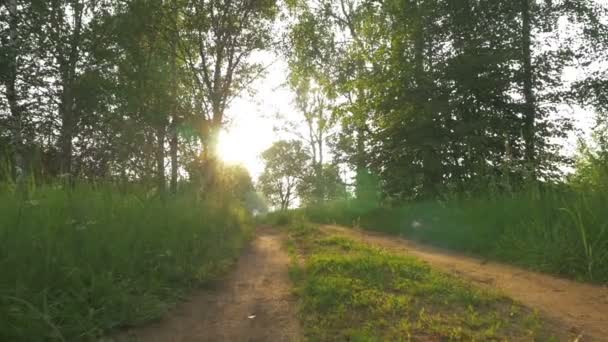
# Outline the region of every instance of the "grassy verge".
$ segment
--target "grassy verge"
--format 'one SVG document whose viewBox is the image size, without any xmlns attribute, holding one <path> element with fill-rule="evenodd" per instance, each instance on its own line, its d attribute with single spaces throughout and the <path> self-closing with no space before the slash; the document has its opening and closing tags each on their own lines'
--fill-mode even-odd
<svg viewBox="0 0 608 342">
<path fill-rule="evenodd" d="M 318 223 L 340 224 L 405 236 L 422 242 L 510 263 L 536 270 L 581 280 L 602 283 L 608 282 L 608 216 L 606 212 L 608 194 L 599 192 L 549 191 L 532 190 L 526 192 L 490 195 L 473 198 L 454 198 L 443 201 L 417 202 L 391 207 L 353 201 L 332 202 L 321 206 L 307 208 L 299 213 Z"/>
<path fill-rule="evenodd" d="M 8 191 L 0 193 L 0 312 L 0 341 L 25 341 L 56 340 L 61 341 L 92 340 L 113 329 L 156 318 L 190 289 L 201 285 L 214 278 L 231 264 L 247 237 L 249 229 L 249 217 L 244 211 L 229 203 L 205 202 L 193 195 L 183 194 L 169 199 L 165 202 L 138 192 L 120 193 L 115 188 L 100 186 L 80 186 L 69 192 L 53 187 L 46 187 L 33 191 L 27 200 L 20 200 Z"/>
<path fill-rule="evenodd" d="M 554 339 L 547 334 L 540 318 L 532 312 L 497 293 L 479 289 L 449 275 L 433 270 L 415 258 L 388 253 L 342 237 L 332 236 L 321 236 L 320 231 L 301 223 L 291 226 L 289 247 L 294 261 L 291 274 L 296 285 L 302 321 L 307 339 L 311 341 L 382 341 L 443 340 L 483 341 L 494 340 L 529 340 L 550 341 Z"/>
</svg>

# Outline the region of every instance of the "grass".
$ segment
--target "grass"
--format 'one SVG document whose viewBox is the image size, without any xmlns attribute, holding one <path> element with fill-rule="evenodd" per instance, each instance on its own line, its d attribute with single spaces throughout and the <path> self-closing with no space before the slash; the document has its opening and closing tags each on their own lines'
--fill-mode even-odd
<svg viewBox="0 0 608 342">
<path fill-rule="evenodd" d="M 289 249 L 293 256 L 292 277 L 296 285 L 301 318 L 306 338 L 311 341 L 389 341 L 434 340 L 482 341 L 497 340 L 529 340 L 550 341 L 555 339 L 548 335 L 541 319 L 534 313 L 498 293 L 480 289 L 449 275 L 436 271 L 413 257 L 393 254 L 342 237 L 332 236 L 322 236 L 320 232 L 302 222 L 291 226 Z"/>
<path fill-rule="evenodd" d="M 441 201 L 414 202 L 396 206 L 362 204 L 355 201 L 341 201 L 304 209 L 298 213 L 317 223 L 340 224 L 405 236 L 421 242 L 514 264 L 531 269 L 585 281 L 600 283 L 608 283 L 608 216 L 606 209 L 608 194 L 603 192 L 560 190 L 545 190 L 531 189 L 525 192 L 501 194 L 487 194 L 483 196 L 454 198 Z"/>
<path fill-rule="evenodd" d="M 203 201 L 193 194 L 181 194 L 164 201 L 143 192 L 133 191 L 121 192 L 110 186 L 80 185 L 70 192 L 58 187 L 46 186 L 32 191 L 27 200 L 21 200 L 7 189 L 0 192 L 0 341 L 64 341 L 93 340 L 113 330 L 157 318 L 191 289 L 211 281 L 230 266 L 248 236 L 250 224 L 248 215 L 236 206 L 226 202 Z"/>
</svg>

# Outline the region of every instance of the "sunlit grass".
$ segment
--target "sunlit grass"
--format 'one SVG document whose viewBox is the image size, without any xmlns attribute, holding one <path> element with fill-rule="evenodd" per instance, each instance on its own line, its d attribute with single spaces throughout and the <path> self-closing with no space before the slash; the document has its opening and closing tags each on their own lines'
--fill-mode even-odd
<svg viewBox="0 0 608 342">
<path fill-rule="evenodd" d="M 0 341 L 90 340 L 114 329 L 156 318 L 190 289 L 205 284 L 228 267 L 245 241 L 249 229 L 248 214 L 229 203 L 200 200 L 195 194 L 181 194 L 163 201 L 149 193 L 132 190 L 123 191 L 111 186 L 94 186 L 81 185 L 69 192 L 60 187 L 45 186 L 31 191 L 26 200 L 6 190 L 0 194 Z"/>
<path fill-rule="evenodd" d="M 296 285 L 300 306 L 300 315 L 309 341 L 384 341 L 439 340 L 481 341 L 494 340 L 552 340 L 546 333 L 541 320 L 537 315 L 496 292 L 480 289 L 444 273 L 438 272 L 413 257 L 392 254 L 343 237 L 331 236 L 321 236 L 319 231 L 297 222 L 291 230 L 291 250 L 294 257 L 292 277 Z"/>
</svg>

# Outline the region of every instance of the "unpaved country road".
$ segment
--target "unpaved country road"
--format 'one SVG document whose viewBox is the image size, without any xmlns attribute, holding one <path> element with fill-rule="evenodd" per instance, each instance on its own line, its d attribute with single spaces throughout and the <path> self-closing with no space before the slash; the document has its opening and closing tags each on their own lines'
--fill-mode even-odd
<svg viewBox="0 0 608 342">
<path fill-rule="evenodd" d="M 581 340 L 608 341 L 608 288 L 581 283 L 537 273 L 498 263 L 481 261 L 481 260 L 421 245 L 399 237 L 335 226 L 322 226 L 325 232 L 343 235 L 396 252 L 403 252 L 417 257 L 434 267 L 449 272 L 474 283 L 500 289 L 503 293 L 529 307 L 537 309 L 550 319 L 558 322 L 576 336 L 582 336 Z"/>
<path fill-rule="evenodd" d="M 296 316 L 295 299 L 291 291 L 291 284 L 288 274 L 289 257 L 282 247 L 282 237 L 278 232 L 267 228 L 261 228 L 257 230 L 255 239 L 240 258 L 236 268 L 226 280 L 220 283 L 216 290 L 205 291 L 195 296 L 168 314 L 165 319 L 157 323 L 129 331 L 116 339 L 120 341 L 173 342 L 207 341 L 212 342 L 228 341 L 249 342 L 260 341 L 283 342 L 300 341 L 300 330 Z"/>
</svg>

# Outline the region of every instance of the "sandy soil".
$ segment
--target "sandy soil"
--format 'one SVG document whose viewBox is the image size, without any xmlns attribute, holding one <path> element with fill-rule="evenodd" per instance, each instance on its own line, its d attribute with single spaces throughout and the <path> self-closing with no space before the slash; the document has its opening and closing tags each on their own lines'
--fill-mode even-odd
<svg viewBox="0 0 608 342">
<path fill-rule="evenodd" d="M 498 288 L 505 294 L 515 300 L 533 309 L 538 309 L 543 315 L 565 327 L 577 341 L 608 341 L 608 287 L 590 285 L 537 273 L 502 264 L 482 260 L 421 245 L 405 239 L 376 233 L 334 226 L 323 226 L 324 231 L 348 236 L 392 251 L 405 252 L 415 256 L 425 261 L 435 268 L 450 272 L 458 276 L 484 286 Z"/>
<path fill-rule="evenodd" d="M 283 342 L 300 341 L 300 330 L 296 316 L 295 299 L 291 291 L 291 284 L 288 275 L 289 256 L 282 248 L 282 239 L 280 234 L 270 229 L 262 228 L 257 231 L 256 238 L 240 258 L 236 268 L 227 279 L 219 284 L 215 290 L 204 291 L 193 297 L 187 302 L 180 305 L 160 322 L 126 332 L 114 340 L 123 341 L 170 342 L 203 341 L 250 341 L 270 341 Z"/>
</svg>

